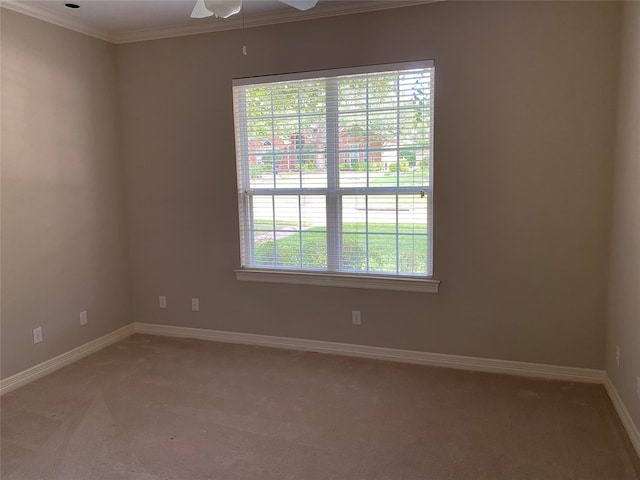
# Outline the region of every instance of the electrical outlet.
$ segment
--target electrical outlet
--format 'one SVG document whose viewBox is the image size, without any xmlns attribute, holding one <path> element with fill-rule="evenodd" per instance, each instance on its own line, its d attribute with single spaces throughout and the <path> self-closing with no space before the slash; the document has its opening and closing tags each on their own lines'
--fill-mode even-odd
<svg viewBox="0 0 640 480">
<path fill-rule="evenodd" d="M 166 296 L 159 296 L 159 307 L 162 309 L 166 309 L 167 307 L 167 303 Z"/>
<path fill-rule="evenodd" d="M 620 362 L 621 351 L 619 346 L 616 346 L 616 355 L 615 353 L 616 363 L 619 368 Z"/>
<path fill-rule="evenodd" d="M 192 311 L 196 311 L 195 312 L 199 311 L 199 299 L 197 298 L 192 298 L 191 301 L 191 305 Z"/>
<path fill-rule="evenodd" d="M 83 326 L 87 324 L 88 322 L 88 320 L 87 311 L 84 311 L 80 312 L 80 325 Z"/>
<path fill-rule="evenodd" d="M 42 327 L 38 327 L 34 329 L 33 330 L 33 340 L 34 344 L 41 343 L 43 340 L 43 336 Z"/>
<path fill-rule="evenodd" d="M 361 312 L 359 311 L 352 311 L 352 324 L 355 325 L 361 325 Z"/>
</svg>

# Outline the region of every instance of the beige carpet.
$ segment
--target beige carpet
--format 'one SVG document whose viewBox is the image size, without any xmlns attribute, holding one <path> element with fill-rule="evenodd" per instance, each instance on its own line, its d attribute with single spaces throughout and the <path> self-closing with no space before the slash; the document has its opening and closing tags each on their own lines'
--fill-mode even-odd
<svg viewBox="0 0 640 480">
<path fill-rule="evenodd" d="M 2 397 L 2 480 L 230 479 L 364 480 L 527 479 L 640 480 L 640 464 L 602 386 L 537 380 L 271 349 L 136 335 Z"/>
</svg>

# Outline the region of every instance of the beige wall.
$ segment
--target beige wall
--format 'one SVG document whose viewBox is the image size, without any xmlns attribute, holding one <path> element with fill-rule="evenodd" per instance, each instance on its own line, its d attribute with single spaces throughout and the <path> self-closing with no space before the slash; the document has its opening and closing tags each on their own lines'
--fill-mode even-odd
<svg viewBox="0 0 640 480">
<path fill-rule="evenodd" d="M 640 376 L 640 167 L 640 3 L 630 2 L 625 4 L 623 15 L 621 69 L 619 88 L 618 119 L 613 200 L 613 214 L 609 284 L 609 296 L 606 369 L 615 386 L 636 424 L 640 429 L 640 400 L 636 393 L 636 378 Z M 615 353 L 616 345 L 621 349 L 620 367 L 616 365 Z"/>
<path fill-rule="evenodd" d="M 620 4 L 608 2 L 446 2 L 415 7 L 250 29 L 246 33 L 249 56 L 241 56 L 242 33 L 235 31 L 137 43 L 118 47 L 135 317 L 136 321 L 307 338 L 534 362 L 600 368 L 604 366 L 605 298 Z M 438 295 L 236 282 L 233 270 L 239 266 L 238 231 L 231 86 L 234 77 L 422 59 L 436 60 L 435 160 L 436 164 L 435 276 L 443 282 Z M 363 326 L 350 326 L 350 310 L 362 310 Z M 160 311 L 156 302 L 159 294 L 167 295 L 170 308 Z M 201 312 L 190 312 L 190 297 L 201 299 Z"/>
<path fill-rule="evenodd" d="M 1 330 L 2 338 L 2 379 L 132 322 L 125 214 L 125 194 L 118 121 L 116 67 L 116 49 L 113 45 L 3 9 L 1 22 L 2 88 L 1 204 L 2 226 L 2 292 Z M 32 328 L 43 326 L 44 342 L 35 346 L 32 341 Z M 79 311 L 87 309 L 90 323 L 84 327 L 79 326 Z"/>
</svg>

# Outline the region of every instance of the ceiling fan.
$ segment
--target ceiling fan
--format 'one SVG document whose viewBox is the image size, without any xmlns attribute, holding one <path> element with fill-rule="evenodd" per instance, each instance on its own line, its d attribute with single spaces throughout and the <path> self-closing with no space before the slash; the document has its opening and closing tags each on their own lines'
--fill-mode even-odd
<svg viewBox="0 0 640 480">
<path fill-rule="evenodd" d="M 206 18 L 214 15 L 219 18 L 227 18 L 240 12 L 242 7 L 242 0 L 196 0 L 194 8 L 191 14 L 191 18 Z M 314 7 L 318 2 L 318 0 L 277 0 L 281 2 L 302 11 L 305 11 Z"/>
</svg>

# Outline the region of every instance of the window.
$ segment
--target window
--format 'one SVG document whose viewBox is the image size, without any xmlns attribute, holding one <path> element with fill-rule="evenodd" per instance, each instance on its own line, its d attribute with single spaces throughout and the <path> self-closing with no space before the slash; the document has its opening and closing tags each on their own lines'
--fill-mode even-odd
<svg viewBox="0 0 640 480">
<path fill-rule="evenodd" d="M 437 282 L 432 280 L 433 224 L 433 169 L 432 152 L 434 67 L 431 61 L 242 79 L 233 81 L 238 176 L 242 270 L 238 271 L 239 279 L 425 291 L 437 291 Z"/>
</svg>

